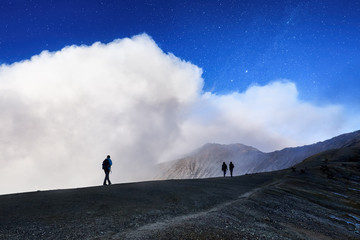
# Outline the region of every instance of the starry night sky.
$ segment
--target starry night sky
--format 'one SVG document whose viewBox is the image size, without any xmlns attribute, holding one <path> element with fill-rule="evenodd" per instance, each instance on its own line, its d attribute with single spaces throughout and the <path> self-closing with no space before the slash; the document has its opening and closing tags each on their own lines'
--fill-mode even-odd
<svg viewBox="0 0 360 240">
<path fill-rule="evenodd" d="M 253 84 L 263 85 L 275 80 L 284 78 L 296 82 L 301 98 L 319 104 L 343 104 L 354 109 L 360 110 L 360 101 L 358 96 L 360 85 L 360 1 L 328 0 L 305 1 L 213 0 L 130 0 L 112 1 L 79 0 L 45 1 L 5 0 L 0 2 L 0 64 L 8 64 L 30 58 L 44 50 L 57 51 L 68 45 L 92 44 L 97 41 L 106 43 L 118 38 L 130 37 L 144 32 L 151 36 L 163 51 L 171 53 L 202 68 L 205 82 L 204 90 L 220 94 L 244 90 Z"/>
</svg>

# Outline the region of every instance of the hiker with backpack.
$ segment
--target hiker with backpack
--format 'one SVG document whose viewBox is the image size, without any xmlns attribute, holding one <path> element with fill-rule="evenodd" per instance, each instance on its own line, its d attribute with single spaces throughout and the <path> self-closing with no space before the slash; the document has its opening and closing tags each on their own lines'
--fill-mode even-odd
<svg viewBox="0 0 360 240">
<path fill-rule="evenodd" d="M 231 178 L 233 175 L 234 164 L 231 162 L 230 161 L 229 167 Z"/>
<path fill-rule="evenodd" d="M 227 169 L 228 168 L 225 162 L 223 162 L 222 166 L 222 170 L 224 174 L 224 178 L 225 177 Z"/>
<path fill-rule="evenodd" d="M 103 161 L 102 166 L 103 171 L 104 169 L 105 174 L 105 178 L 103 184 L 103 185 L 107 185 L 106 183 L 108 180 L 108 185 L 111 185 L 111 182 L 109 178 L 109 172 L 110 174 L 112 164 L 112 160 L 110 159 L 110 155 L 107 155 L 107 158 Z"/>
</svg>

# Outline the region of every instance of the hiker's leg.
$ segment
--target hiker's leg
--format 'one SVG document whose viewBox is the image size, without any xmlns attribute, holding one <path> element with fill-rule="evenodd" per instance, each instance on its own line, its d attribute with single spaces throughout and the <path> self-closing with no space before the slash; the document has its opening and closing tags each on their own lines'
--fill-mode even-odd
<svg viewBox="0 0 360 240">
<path fill-rule="evenodd" d="M 109 172 L 107 171 L 103 171 L 105 172 L 105 176 L 104 180 L 103 185 L 107 185 L 106 182 L 107 180 L 109 183 Z"/>
<path fill-rule="evenodd" d="M 106 185 L 106 171 L 105 173 L 105 177 L 103 183 L 103 185 Z"/>
<path fill-rule="evenodd" d="M 106 175 L 105 180 L 106 181 L 109 183 L 109 173 L 110 172 L 106 171 Z"/>
<path fill-rule="evenodd" d="M 107 179 L 110 186 L 111 184 L 111 180 L 110 182 L 109 176 L 110 172 L 107 173 Z"/>
<path fill-rule="evenodd" d="M 109 178 L 110 171 L 107 171 L 106 174 L 106 180 L 107 180 L 109 185 L 111 185 L 111 182 Z"/>
</svg>

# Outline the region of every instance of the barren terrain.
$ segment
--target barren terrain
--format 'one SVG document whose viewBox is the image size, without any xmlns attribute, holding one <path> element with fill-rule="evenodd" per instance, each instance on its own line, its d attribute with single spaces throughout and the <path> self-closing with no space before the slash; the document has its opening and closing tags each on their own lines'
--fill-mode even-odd
<svg viewBox="0 0 360 240">
<path fill-rule="evenodd" d="M 76 189 L 35 192 L 0 196 L 0 239 L 360 239 L 360 152 L 359 143 L 348 147 L 319 154 L 305 160 L 293 169 L 235 177 L 201 179 L 156 181 Z"/>
</svg>

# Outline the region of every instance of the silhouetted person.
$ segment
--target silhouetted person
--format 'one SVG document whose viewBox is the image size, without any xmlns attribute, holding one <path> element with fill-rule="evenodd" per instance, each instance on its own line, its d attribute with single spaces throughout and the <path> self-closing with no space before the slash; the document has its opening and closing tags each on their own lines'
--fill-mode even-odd
<svg viewBox="0 0 360 240">
<path fill-rule="evenodd" d="M 222 170 L 224 174 L 224 178 L 225 177 L 227 169 L 227 166 L 225 162 L 223 162 L 222 166 Z"/>
<path fill-rule="evenodd" d="M 108 155 L 106 159 L 103 161 L 102 166 L 103 169 L 105 173 L 105 178 L 103 184 L 103 185 L 107 185 L 106 182 L 107 180 L 108 182 L 108 184 L 111 185 L 111 182 L 109 178 L 109 174 L 111 170 L 112 162 L 111 158 L 110 160 L 110 155 Z"/>
<path fill-rule="evenodd" d="M 232 178 L 233 174 L 234 164 L 231 162 L 230 161 L 229 168 L 231 176 Z"/>
</svg>

